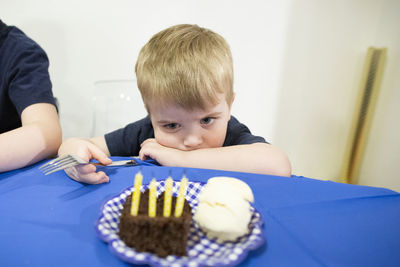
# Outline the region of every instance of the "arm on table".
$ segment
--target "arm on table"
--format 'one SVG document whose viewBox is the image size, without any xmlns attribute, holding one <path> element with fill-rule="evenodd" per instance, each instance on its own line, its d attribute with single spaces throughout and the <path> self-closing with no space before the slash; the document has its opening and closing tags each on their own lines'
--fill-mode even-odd
<svg viewBox="0 0 400 267">
<path fill-rule="evenodd" d="M 151 157 L 163 165 L 170 166 L 215 169 L 231 171 L 245 172 L 283 176 L 291 177 L 291 168 L 290 163 L 285 153 L 273 146 L 265 143 L 257 143 L 245 145 L 239 145 L 223 147 L 198 149 L 189 151 L 184 151 L 160 145 L 155 139 L 149 139 L 142 143 L 142 148 L 140 152 L 141 160 L 147 157 Z"/>
<path fill-rule="evenodd" d="M 62 134 L 57 112 L 55 107 L 51 104 L 43 103 L 39 103 L 31 105 L 24 109 L 21 115 L 22 126 L 16 129 L 0 134 L 0 172 L 21 168 L 37 162 L 47 157 L 56 155 L 58 147 L 60 146 L 62 139 Z"/>
</svg>

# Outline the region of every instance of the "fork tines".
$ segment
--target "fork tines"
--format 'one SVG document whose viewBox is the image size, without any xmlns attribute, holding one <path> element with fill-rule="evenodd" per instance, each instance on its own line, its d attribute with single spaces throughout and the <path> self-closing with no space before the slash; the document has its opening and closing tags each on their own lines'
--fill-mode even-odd
<svg viewBox="0 0 400 267">
<path fill-rule="evenodd" d="M 57 171 L 70 167 L 77 166 L 75 165 L 81 164 L 71 155 L 66 155 L 62 156 L 52 160 L 38 168 L 46 175 L 50 174 Z"/>
</svg>

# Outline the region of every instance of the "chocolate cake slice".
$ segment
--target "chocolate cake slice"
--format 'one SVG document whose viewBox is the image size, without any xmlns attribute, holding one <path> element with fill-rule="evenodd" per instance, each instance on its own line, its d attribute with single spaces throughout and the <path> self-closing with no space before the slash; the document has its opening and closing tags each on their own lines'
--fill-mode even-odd
<svg viewBox="0 0 400 267">
<path fill-rule="evenodd" d="M 149 189 L 140 195 L 139 210 L 137 217 L 130 215 L 131 203 L 132 194 L 128 196 L 124 204 L 121 213 L 118 234 L 127 246 L 134 248 L 137 252 L 151 252 L 161 257 L 165 257 L 171 255 L 183 256 L 187 255 L 187 243 L 192 217 L 191 207 L 185 199 L 184 207 L 182 215 L 177 219 L 174 215 L 176 197 L 172 196 L 171 217 L 163 217 L 164 192 L 157 199 L 157 209 L 155 217 L 148 217 L 148 209 Z"/>
</svg>

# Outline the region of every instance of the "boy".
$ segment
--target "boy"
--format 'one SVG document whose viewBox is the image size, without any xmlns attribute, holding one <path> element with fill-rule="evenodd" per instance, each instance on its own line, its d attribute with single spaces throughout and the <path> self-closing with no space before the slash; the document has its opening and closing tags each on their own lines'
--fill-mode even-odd
<svg viewBox="0 0 400 267">
<path fill-rule="evenodd" d="M 105 164 L 111 164 L 110 155 L 126 156 L 139 155 L 142 160 L 150 156 L 162 165 L 216 169 L 290 176 L 291 172 L 290 164 L 285 154 L 269 144 L 261 137 L 253 136 L 245 125 L 239 123 L 230 113 L 234 98 L 233 85 L 233 67 L 231 53 L 228 45 L 222 37 L 212 31 L 193 25 L 175 25 L 153 36 L 140 52 L 135 68 L 138 86 L 149 116 L 114 132 L 87 140 L 74 138 L 65 141 L 59 149 L 59 155 L 75 154 L 88 161 L 94 158 Z M 67 175 L 78 181 L 88 183 L 107 183 L 109 179 L 104 172 L 97 172 L 94 165 L 89 164 L 67 169 Z"/>
<path fill-rule="evenodd" d="M 21 168 L 56 154 L 62 140 L 61 129 L 56 108 L 56 103 L 52 93 L 52 87 L 48 71 L 49 62 L 45 51 L 37 44 L 16 27 L 7 25 L 0 20 L 0 172 Z"/>
</svg>

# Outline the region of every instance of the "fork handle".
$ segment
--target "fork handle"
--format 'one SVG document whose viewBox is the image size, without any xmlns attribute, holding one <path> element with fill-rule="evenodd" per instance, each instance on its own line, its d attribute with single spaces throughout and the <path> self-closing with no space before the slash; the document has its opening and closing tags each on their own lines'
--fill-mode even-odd
<svg viewBox="0 0 400 267">
<path fill-rule="evenodd" d="M 136 160 L 123 160 L 121 161 L 114 161 L 110 164 L 106 165 L 98 162 L 91 162 L 88 164 L 92 164 L 96 166 L 103 166 L 107 167 L 118 166 L 127 166 L 136 165 L 138 164 L 134 161 Z"/>
</svg>

